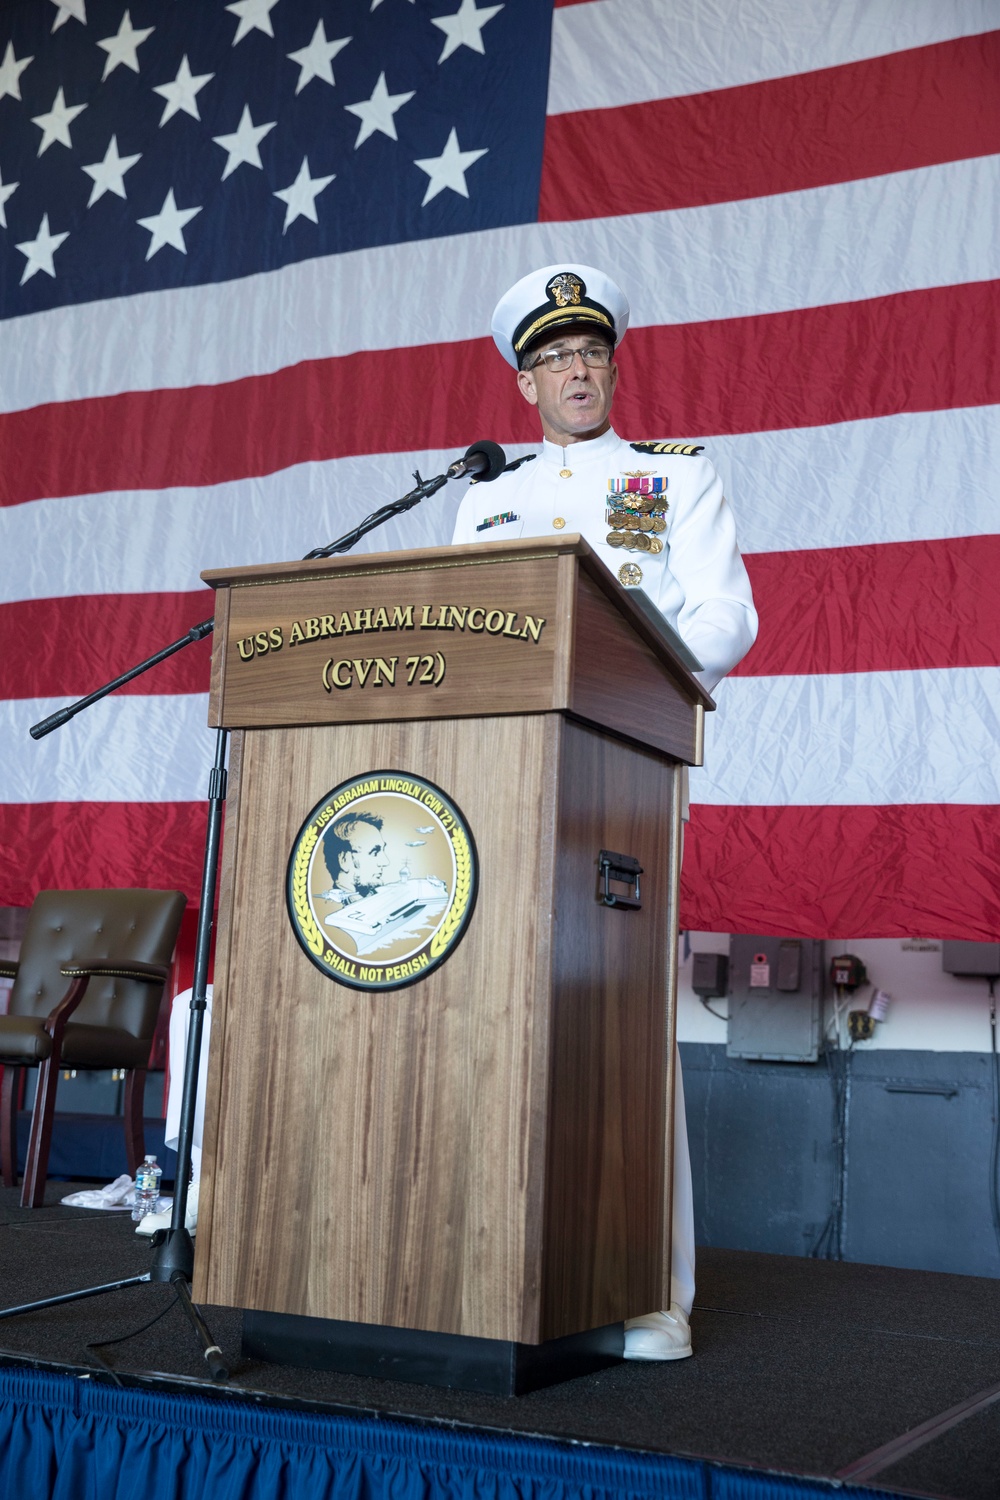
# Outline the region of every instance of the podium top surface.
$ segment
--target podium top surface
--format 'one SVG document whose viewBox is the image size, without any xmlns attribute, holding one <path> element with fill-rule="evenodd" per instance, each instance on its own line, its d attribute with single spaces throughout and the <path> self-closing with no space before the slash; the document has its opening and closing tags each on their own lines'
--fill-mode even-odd
<svg viewBox="0 0 1000 1500">
<path fill-rule="evenodd" d="M 698 662 L 644 594 L 622 588 L 583 537 L 572 533 L 555 539 L 533 538 L 206 570 L 201 576 L 217 592 L 211 721 L 233 728 L 564 711 L 692 764 L 700 763 L 704 712 L 715 704 L 691 670 Z"/>
</svg>

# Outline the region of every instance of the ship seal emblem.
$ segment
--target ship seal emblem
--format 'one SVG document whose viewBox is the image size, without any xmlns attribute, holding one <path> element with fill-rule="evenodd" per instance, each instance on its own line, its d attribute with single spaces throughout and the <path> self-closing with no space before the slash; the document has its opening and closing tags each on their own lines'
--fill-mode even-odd
<svg viewBox="0 0 1000 1500">
<path fill-rule="evenodd" d="M 353 989 L 380 991 L 401 989 L 426 977 L 447 960 L 464 935 L 474 909 L 478 886 L 478 857 L 472 832 L 458 806 L 440 787 L 410 772 L 381 770 L 355 777 L 331 789 L 308 815 L 295 838 L 288 861 L 286 891 L 288 915 L 297 940 L 312 963 L 331 979 Z"/>
</svg>

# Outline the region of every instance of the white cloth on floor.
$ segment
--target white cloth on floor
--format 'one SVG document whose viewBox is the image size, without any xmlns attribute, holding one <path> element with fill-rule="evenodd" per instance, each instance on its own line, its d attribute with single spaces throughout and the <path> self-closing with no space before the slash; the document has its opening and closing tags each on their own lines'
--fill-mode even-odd
<svg viewBox="0 0 1000 1500">
<path fill-rule="evenodd" d="M 132 1177 L 125 1173 L 103 1188 L 82 1190 L 70 1194 L 60 1200 L 65 1206 L 118 1211 L 132 1208 L 134 1201 L 134 1185 Z"/>
<path fill-rule="evenodd" d="M 169 1029 L 169 1073 L 165 1131 L 165 1146 L 176 1151 L 179 1138 L 181 1108 L 192 989 L 188 988 L 175 996 L 172 1002 Z M 192 1172 L 194 1181 L 199 1181 L 202 1152 L 208 1060 L 212 1012 L 213 987 L 210 983 L 206 988 L 206 1008 L 204 1018 L 192 1142 Z"/>
</svg>

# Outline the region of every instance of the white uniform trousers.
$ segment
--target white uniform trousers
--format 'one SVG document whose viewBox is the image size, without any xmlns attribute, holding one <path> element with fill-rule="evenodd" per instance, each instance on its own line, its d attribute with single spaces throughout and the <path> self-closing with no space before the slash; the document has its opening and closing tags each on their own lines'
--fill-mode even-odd
<svg viewBox="0 0 1000 1500">
<path fill-rule="evenodd" d="M 680 1058 L 677 1051 L 675 1058 L 672 1227 L 671 1232 L 671 1301 L 681 1307 L 685 1314 L 690 1315 L 695 1293 L 695 1248 L 692 1179 Z"/>
<path fill-rule="evenodd" d="M 168 1088 L 165 1128 L 165 1147 L 176 1151 L 178 1145 L 184 1073 L 192 991 L 189 987 L 175 996 L 172 1002 L 169 1027 Z M 199 1181 L 202 1153 L 209 1045 L 211 1029 L 213 988 L 210 983 L 206 988 L 207 1007 L 204 1016 L 196 1101 L 196 1108 L 192 1139 L 192 1181 Z"/>
</svg>

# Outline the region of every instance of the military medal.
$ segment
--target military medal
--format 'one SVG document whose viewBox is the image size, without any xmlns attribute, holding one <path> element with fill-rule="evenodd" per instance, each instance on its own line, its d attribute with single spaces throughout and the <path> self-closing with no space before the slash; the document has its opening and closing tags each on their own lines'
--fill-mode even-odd
<svg viewBox="0 0 1000 1500">
<path fill-rule="evenodd" d="M 632 562 L 627 562 L 622 564 L 618 571 L 618 578 L 622 585 L 626 587 L 638 586 L 642 579 L 642 570 L 638 565 Z"/>
<path fill-rule="evenodd" d="M 624 547 L 628 551 L 644 551 L 654 555 L 663 551 L 663 544 L 656 534 L 665 530 L 668 505 L 665 494 L 667 477 L 655 475 L 650 471 L 630 471 L 624 478 L 608 479 L 609 503 L 605 518 L 611 529 L 606 538 L 607 545 L 616 548 Z M 624 564 L 622 568 L 636 568 L 635 564 Z"/>
</svg>

